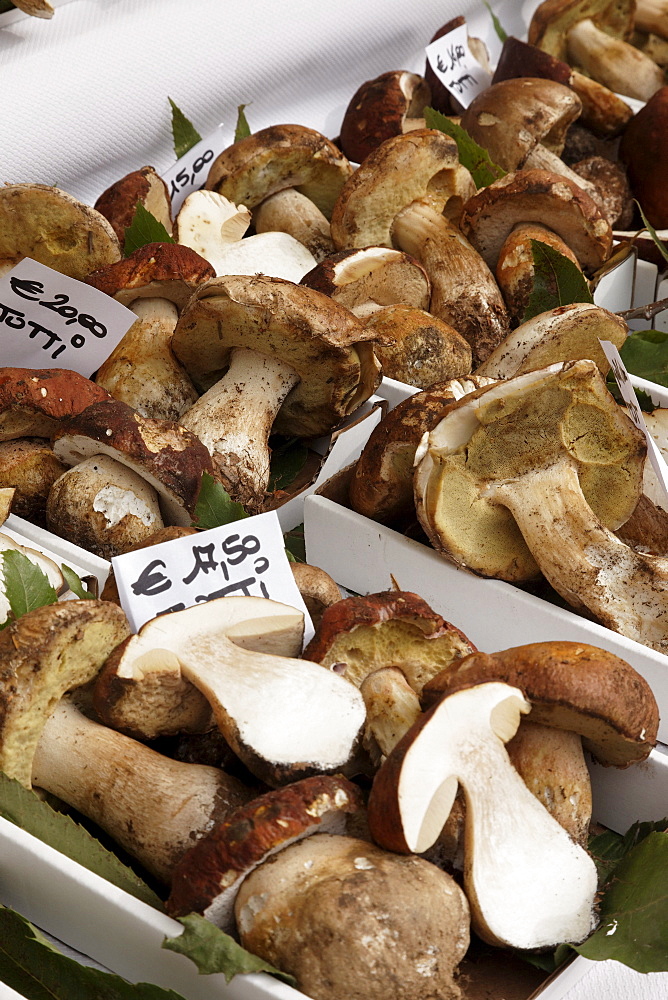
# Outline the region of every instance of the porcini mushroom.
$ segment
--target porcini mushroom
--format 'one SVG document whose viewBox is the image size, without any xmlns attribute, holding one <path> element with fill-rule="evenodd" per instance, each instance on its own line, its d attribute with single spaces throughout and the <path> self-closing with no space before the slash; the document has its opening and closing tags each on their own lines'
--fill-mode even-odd
<svg viewBox="0 0 668 1000">
<path fill-rule="evenodd" d="M 197 285 L 215 276 L 214 267 L 188 247 L 164 243 L 148 243 L 122 260 L 87 276 L 86 282 L 132 309 L 138 318 L 97 371 L 94 381 L 108 390 L 112 397 L 130 405 L 143 416 L 176 421 L 198 398 L 197 392 L 171 351 L 170 340 L 180 312 Z"/>
<path fill-rule="evenodd" d="M 339 771 L 351 757 L 364 717 L 364 703 L 358 691 L 340 677 L 307 660 L 277 655 L 272 651 L 277 641 L 279 650 L 289 641 L 301 643 L 303 616 L 299 611 L 261 597 L 222 597 L 150 620 L 123 648 L 115 663 L 116 676 L 135 682 L 139 688 L 144 675 L 156 670 L 181 675 L 200 689 L 210 703 L 218 725 L 228 743 L 251 771 L 269 784 L 283 784 L 317 771 Z M 173 695 L 177 707 L 180 695 L 178 688 Z"/>
<path fill-rule="evenodd" d="M 96 200 L 94 208 L 108 220 L 114 230 L 121 246 L 125 244 L 125 231 L 131 226 L 139 202 L 165 229 L 168 235 L 172 235 L 171 200 L 167 186 L 152 166 L 145 166 L 129 173 L 106 189 Z"/>
<path fill-rule="evenodd" d="M 112 398 L 107 391 L 90 380 L 71 370 L 55 368 L 49 369 L 0 368 L 0 442 L 26 437 L 50 437 L 60 423 L 81 411 L 93 403 Z"/>
<path fill-rule="evenodd" d="M 405 853 L 425 851 L 435 842 L 446 821 L 460 783 L 466 797 L 466 822 L 464 884 L 471 911 L 473 929 L 487 942 L 525 949 L 550 947 L 565 941 L 581 942 L 595 926 L 594 908 L 597 880 L 595 865 L 529 790 L 511 764 L 503 744 L 515 734 L 521 717 L 530 707 L 519 689 L 496 681 L 470 686 L 444 697 L 409 730 L 376 774 L 370 797 L 368 819 L 373 838 L 383 847 Z"/>
<path fill-rule="evenodd" d="M 375 334 L 374 351 L 380 362 L 385 376 L 421 388 L 427 388 L 436 382 L 467 377 L 471 370 L 472 360 L 472 350 L 468 341 L 449 324 L 428 312 L 401 304 L 395 304 L 376 311 L 365 322 L 366 329 Z"/>
<path fill-rule="evenodd" d="M 456 982 L 456 970 L 469 944 L 469 908 L 464 895 L 452 878 L 422 858 L 397 856 L 356 838 L 319 833 L 284 849 L 252 872 L 241 886 L 236 903 L 237 926 L 242 944 L 283 970 L 296 976 L 298 988 L 317 1000 L 385 1000 L 390 995 L 397 1000 L 460 1000 L 461 992 Z"/>
<path fill-rule="evenodd" d="M 214 279 L 195 293 L 180 318 L 172 340 L 172 349 L 204 396 L 180 419 L 183 426 L 198 436 L 210 451 L 216 469 L 232 498 L 256 511 L 261 507 L 269 476 L 269 436 L 271 432 L 307 437 L 328 434 L 338 422 L 372 394 L 379 381 L 379 368 L 369 341 L 372 335 L 344 308 L 316 291 L 273 278 L 232 276 Z"/>
<path fill-rule="evenodd" d="M 43 438 L 21 438 L 0 443 L 0 489 L 12 486 L 15 490 L 13 505 L 13 513 L 44 527 L 45 521 L 45 508 L 49 492 L 56 479 L 66 470 L 66 466 L 55 457 L 49 441 Z"/>
<path fill-rule="evenodd" d="M 348 159 L 360 164 L 370 152 L 388 138 L 419 128 L 424 128 L 424 108 L 431 103 L 430 88 L 425 79 L 417 74 L 405 71 L 390 71 L 361 84 L 349 102 L 342 121 L 340 135 L 341 147 Z"/>
<path fill-rule="evenodd" d="M 332 235 L 338 249 L 375 245 L 399 248 L 416 257 L 425 268 L 433 285 L 429 311 L 451 325 L 471 343 L 475 362 L 481 362 L 509 330 L 506 310 L 501 295 L 492 275 L 457 227 L 463 203 L 474 193 L 475 186 L 469 172 L 460 165 L 456 143 L 442 132 L 423 129 L 387 140 L 369 155 L 342 189 L 332 214 Z"/>
</svg>

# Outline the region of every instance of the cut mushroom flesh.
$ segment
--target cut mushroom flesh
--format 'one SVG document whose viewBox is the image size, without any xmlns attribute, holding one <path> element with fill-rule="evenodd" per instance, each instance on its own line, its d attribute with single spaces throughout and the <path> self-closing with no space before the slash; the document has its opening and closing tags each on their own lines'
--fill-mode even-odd
<svg viewBox="0 0 668 1000">
<path fill-rule="evenodd" d="M 369 804 L 369 822 L 373 837 L 381 846 L 405 852 L 424 852 L 435 842 L 447 818 L 460 782 L 466 795 L 465 889 L 471 906 L 473 928 L 489 943 L 526 949 L 549 947 L 561 942 L 578 942 L 585 938 L 596 923 L 593 912 L 597 881 L 595 864 L 535 798 L 510 763 L 503 744 L 513 736 L 528 705 L 518 688 L 494 682 L 465 689 L 446 698 L 422 717 L 397 746 L 376 776 Z"/>
</svg>

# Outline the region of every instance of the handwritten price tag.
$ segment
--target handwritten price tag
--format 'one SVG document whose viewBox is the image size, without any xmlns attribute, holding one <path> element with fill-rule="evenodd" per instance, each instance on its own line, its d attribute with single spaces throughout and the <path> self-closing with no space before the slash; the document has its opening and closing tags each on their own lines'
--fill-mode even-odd
<svg viewBox="0 0 668 1000">
<path fill-rule="evenodd" d="M 430 44 L 426 49 L 426 56 L 433 71 L 446 88 L 462 106 L 467 107 L 478 94 L 489 87 L 491 83 L 491 77 L 474 57 L 469 47 L 466 23 L 462 24 Z"/>
<path fill-rule="evenodd" d="M 221 152 L 229 146 L 230 140 L 228 132 L 224 130 L 222 123 L 215 131 L 195 145 L 182 157 L 162 176 L 170 192 L 173 214 L 177 213 L 186 197 L 193 191 L 201 189 L 204 185 L 212 162 Z"/>
<path fill-rule="evenodd" d="M 2 347 L 2 363 L 6 366 L 41 368 L 57 367 L 71 369 L 89 378 L 109 355 L 137 318 L 133 312 L 104 293 L 84 283 L 65 275 L 29 258 L 25 258 L 0 279 L 0 343 Z"/>
<path fill-rule="evenodd" d="M 313 634 L 312 624 L 285 554 L 283 537 L 276 512 L 268 512 L 224 526 L 114 557 L 112 563 L 123 609 L 136 632 L 148 620 L 164 613 L 179 610 L 223 596 L 255 596 L 271 598 L 301 610 L 305 616 L 305 643 Z"/>
<path fill-rule="evenodd" d="M 622 397 L 628 409 L 629 416 L 639 430 L 645 434 L 648 448 L 648 456 L 658 479 L 664 491 L 668 497 L 668 466 L 653 438 L 649 432 L 641 409 L 638 403 L 634 388 L 630 381 L 629 376 L 617 348 L 609 341 L 599 341 L 613 372 Z"/>
</svg>

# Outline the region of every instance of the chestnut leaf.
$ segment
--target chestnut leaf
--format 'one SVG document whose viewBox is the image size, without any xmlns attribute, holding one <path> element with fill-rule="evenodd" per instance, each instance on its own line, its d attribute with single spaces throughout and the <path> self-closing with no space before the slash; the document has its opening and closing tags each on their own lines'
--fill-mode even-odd
<svg viewBox="0 0 668 1000">
<path fill-rule="evenodd" d="M 568 258 L 552 247 L 537 240 L 530 240 L 534 267 L 533 285 L 529 301 L 522 319 L 523 323 L 542 313 L 558 307 L 575 303 L 593 303 L 593 297 L 586 279 L 577 266 Z"/>
<path fill-rule="evenodd" d="M 130 226 L 125 229 L 124 254 L 127 258 L 133 252 L 141 247 L 154 242 L 175 243 L 174 239 L 168 234 L 165 228 L 141 203 L 137 202 L 134 215 Z"/>
<path fill-rule="evenodd" d="M 178 160 L 183 156 L 203 138 L 197 131 L 189 120 L 178 107 L 172 99 L 168 98 L 172 114 L 172 133 L 175 156 Z"/>
<path fill-rule="evenodd" d="M 3 589 L 10 606 L 9 615 L 5 622 L 0 623 L 1 630 L 27 612 L 43 606 L 55 603 L 57 599 L 56 591 L 51 585 L 45 573 L 23 553 L 16 550 L 9 550 L 2 553 L 2 567 Z"/>
<path fill-rule="evenodd" d="M 423 110 L 426 127 L 439 130 L 450 136 L 457 143 L 460 163 L 470 171 L 477 188 L 484 187 L 506 175 L 506 171 L 491 160 L 488 151 L 475 142 L 464 129 L 433 108 L 428 107 Z"/>
</svg>

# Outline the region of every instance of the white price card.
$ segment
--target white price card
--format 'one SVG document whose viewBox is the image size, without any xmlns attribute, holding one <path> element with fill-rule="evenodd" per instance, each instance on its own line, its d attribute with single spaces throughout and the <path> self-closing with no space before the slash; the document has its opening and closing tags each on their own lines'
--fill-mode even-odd
<svg viewBox="0 0 668 1000">
<path fill-rule="evenodd" d="M 89 378 L 110 354 L 137 318 L 131 310 L 97 289 L 28 258 L 24 259 L 0 279 L 0 354 L 3 366 L 44 369 L 57 367 L 73 370 Z"/>
<path fill-rule="evenodd" d="M 202 188 L 205 183 L 212 163 L 217 156 L 231 144 L 228 131 L 221 124 L 211 134 L 196 144 L 167 171 L 161 176 L 169 190 L 173 214 L 176 215 L 187 195 Z"/>
<path fill-rule="evenodd" d="M 476 59 L 470 49 L 466 24 L 462 24 L 430 44 L 425 50 L 428 62 L 440 81 L 462 106 L 467 107 L 478 94 L 489 87 L 491 83 L 491 76 Z"/>
<path fill-rule="evenodd" d="M 298 609 L 305 614 L 305 644 L 313 636 L 313 629 L 309 615 L 297 586 L 285 552 L 283 537 L 276 511 L 264 513 L 192 535 L 130 552 L 111 558 L 122 607 L 136 632 L 145 622 L 160 615 L 224 596 L 250 596 L 270 598 Z"/>
<path fill-rule="evenodd" d="M 654 440 L 648 430 L 632 384 L 618 350 L 610 341 L 599 340 L 599 342 L 613 371 L 622 397 L 628 409 L 629 416 L 636 426 L 645 434 L 648 450 L 648 456 L 658 479 L 664 491 L 668 497 L 668 466 Z"/>
</svg>

